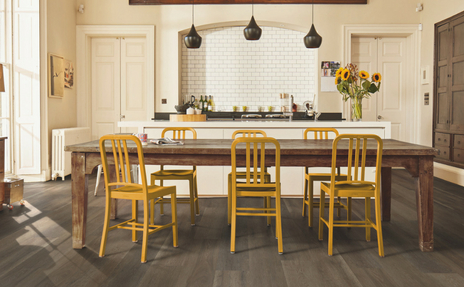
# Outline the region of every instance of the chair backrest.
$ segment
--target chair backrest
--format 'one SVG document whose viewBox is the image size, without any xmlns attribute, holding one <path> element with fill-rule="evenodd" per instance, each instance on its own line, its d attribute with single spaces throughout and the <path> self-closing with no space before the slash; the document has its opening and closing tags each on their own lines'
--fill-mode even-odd
<svg viewBox="0 0 464 287">
<path fill-rule="evenodd" d="M 147 195 L 147 183 L 145 169 L 144 158 L 141 141 L 136 136 L 130 135 L 105 135 L 100 138 L 99 144 L 107 195 L 108 196 L 111 191 L 110 187 L 117 186 L 119 187 L 124 186 L 135 186 L 143 188 L 145 195 Z M 139 165 L 142 184 L 134 183 L 130 171 L 131 165 Z M 112 152 L 112 159 L 114 163 L 115 170 L 111 171 L 115 173 L 115 181 L 111 181 L 109 168 L 108 157 Z M 132 157 L 130 162 L 129 149 L 133 150 L 136 149 L 138 156 L 136 160 Z M 108 143 L 110 143 L 110 148 Z"/>
<path fill-rule="evenodd" d="M 236 130 L 232 135 L 232 139 L 236 139 L 237 137 L 237 135 L 243 137 L 256 137 L 260 136 L 263 137 L 267 137 L 266 133 L 264 131 L 258 130 Z"/>
<path fill-rule="evenodd" d="M 172 139 L 185 139 L 186 133 L 186 131 L 190 131 L 192 133 L 193 137 L 193 139 L 196 139 L 197 138 L 197 134 L 195 130 L 195 129 L 188 127 L 167 127 L 169 128 L 165 128 L 162 132 L 161 137 L 164 138 L 166 133 L 172 131 Z"/>
<path fill-rule="evenodd" d="M 270 187 L 280 184 L 280 145 L 278 141 L 271 137 L 239 137 L 233 141 L 231 148 L 232 172 L 232 182 L 237 182 L 236 172 L 238 167 L 245 167 L 246 181 L 243 183 L 237 183 L 237 187 Z M 275 182 L 273 183 L 266 182 L 265 177 L 266 145 L 273 145 L 275 149 L 274 155 L 275 177 Z M 237 146 L 242 146 L 244 145 L 247 149 L 237 149 Z M 271 156 L 272 153 L 268 153 L 267 157 Z M 239 159 L 239 163 L 237 163 L 237 159 Z"/>
<path fill-rule="evenodd" d="M 340 184 L 353 183 L 360 184 L 364 183 L 375 184 L 376 186 L 380 186 L 380 179 L 382 158 L 383 142 L 379 136 L 371 134 L 343 134 L 336 137 L 333 142 L 332 159 L 332 174 L 331 183 L 333 187 L 336 184 Z M 376 146 L 375 182 L 371 182 L 365 181 L 366 156 L 368 152 L 367 148 L 369 143 L 375 143 L 375 145 L 371 145 L 371 149 Z M 340 181 L 335 184 L 335 180 L 337 161 L 337 150 L 348 150 L 347 159 L 347 181 Z M 340 160 L 344 157 L 338 154 L 338 159 Z"/>
<path fill-rule="evenodd" d="M 328 139 L 328 136 L 329 132 L 335 134 L 335 136 L 338 136 L 339 134 L 338 130 L 334 128 L 307 128 L 304 132 L 304 139 L 308 139 L 308 137 L 307 137 L 309 132 L 314 132 L 314 139 Z"/>
</svg>

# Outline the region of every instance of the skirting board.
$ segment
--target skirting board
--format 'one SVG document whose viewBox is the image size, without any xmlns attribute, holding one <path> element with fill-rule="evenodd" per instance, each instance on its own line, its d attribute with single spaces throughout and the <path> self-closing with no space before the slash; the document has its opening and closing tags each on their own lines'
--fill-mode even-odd
<svg viewBox="0 0 464 287">
<path fill-rule="evenodd" d="M 464 186 L 464 169 L 462 169 L 434 162 L 434 176 L 461 186 Z"/>
</svg>

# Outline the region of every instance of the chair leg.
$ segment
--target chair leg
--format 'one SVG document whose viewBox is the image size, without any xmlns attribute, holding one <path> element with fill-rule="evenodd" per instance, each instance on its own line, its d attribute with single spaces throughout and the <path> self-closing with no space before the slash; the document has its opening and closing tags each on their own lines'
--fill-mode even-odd
<svg viewBox="0 0 464 287">
<path fill-rule="evenodd" d="M 105 213 L 102 236 L 100 249 L 99 256 L 99 257 L 103 257 L 105 254 L 107 240 L 109 228 L 110 219 L 111 207 L 111 197 L 110 199 L 108 195 L 106 198 Z"/>
<path fill-rule="evenodd" d="M 322 220 L 324 215 L 325 201 L 325 190 L 324 192 L 321 188 L 319 207 L 319 227 L 318 238 L 321 242 L 323 239 L 323 231 L 324 223 Z"/>
<path fill-rule="evenodd" d="M 194 191 L 196 210 L 196 216 L 199 216 L 200 213 L 199 208 L 198 190 L 197 180 L 197 176 L 195 175 L 193 179 L 194 181 Z"/>
<path fill-rule="evenodd" d="M 353 198 L 349 197 L 347 199 L 347 220 L 350 221 L 351 221 L 352 217 L 351 215 L 352 213 L 352 207 L 351 202 L 352 204 L 352 199 Z"/>
<path fill-rule="evenodd" d="M 160 215 L 164 215 L 164 201 L 163 197 L 161 197 L 159 202 L 160 208 Z M 164 184 L 163 180 L 160 180 L 160 186 L 164 186 Z"/>
<path fill-rule="evenodd" d="M 195 224 L 195 217 L 194 202 L 195 204 L 194 195 L 194 183 L 193 178 L 190 178 L 189 181 L 190 189 L 189 187 L 190 197 L 189 203 L 190 202 L 191 220 L 191 226 L 194 226 Z"/>
<path fill-rule="evenodd" d="M 381 218 L 381 214 L 380 201 L 378 197 L 379 196 L 375 197 L 375 209 L 376 223 L 377 235 L 378 243 L 379 255 L 380 257 L 384 257 L 385 256 L 384 252 L 383 239 L 382 231 Z"/>
<path fill-rule="evenodd" d="M 308 209 L 308 226 L 311 227 L 313 226 L 313 213 L 314 191 L 313 184 L 314 186 L 314 181 L 310 176 L 308 179 L 308 202 L 309 200 Z"/>
<path fill-rule="evenodd" d="M 308 180 L 306 179 L 307 171 L 307 167 L 306 170 L 304 182 L 304 189 L 303 204 L 302 213 L 302 217 L 305 217 L 306 213 L 306 206 L 308 190 Z"/>
<path fill-rule="evenodd" d="M 328 243 L 328 255 L 331 256 L 333 255 L 333 234 L 334 214 L 334 208 L 335 198 L 333 194 L 330 196 L 329 211 L 329 223 L 328 238 L 329 236 Z"/>
<path fill-rule="evenodd" d="M 281 199 L 279 195 L 277 195 L 275 201 L 276 199 L 276 231 L 278 239 L 278 252 L 279 254 L 283 254 L 282 230 L 281 213 Z"/>
<path fill-rule="evenodd" d="M 100 165 L 102 164 L 98 165 L 97 176 L 96 180 L 96 184 L 94 194 L 94 196 L 97 196 L 97 191 L 99 186 L 100 180 L 102 169 L 102 165 Z"/>
<path fill-rule="evenodd" d="M 370 200 L 369 196 L 368 198 L 367 196 L 365 199 L 365 220 L 367 221 L 371 219 Z M 371 227 L 366 227 L 366 241 L 371 241 Z"/>
<path fill-rule="evenodd" d="M 230 251 L 233 255 L 235 253 L 236 225 L 236 213 L 237 203 L 237 199 L 233 191 L 232 192 L 232 201 L 231 220 L 231 240 Z"/>
<path fill-rule="evenodd" d="M 340 217 L 341 215 L 341 205 L 338 205 L 337 210 L 337 217 Z M 340 203 L 341 203 L 341 198 L 339 197 L 337 197 L 337 202 Z"/>
<path fill-rule="evenodd" d="M 138 221 L 138 201 L 136 200 L 132 200 L 132 218 L 136 224 Z M 134 228 L 132 231 L 132 242 L 137 242 L 137 232 Z M 134 225 L 133 227 L 135 228 L 136 226 Z M 148 221 L 148 218 L 147 219 Z"/>
<path fill-rule="evenodd" d="M 155 199 L 151 199 L 153 200 L 150 200 L 150 221 L 152 225 L 154 225 L 155 209 Z"/>
<path fill-rule="evenodd" d="M 271 208 L 271 197 L 269 196 L 265 198 L 266 204 L 266 208 Z M 267 216 L 267 226 L 271 226 L 271 216 Z M 271 213 L 269 210 L 268 213 Z"/>
<path fill-rule="evenodd" d="M 232 194 L 231 188 L 232 190 L 232 184 L 231 182 L 232 178 L 230 173 L 228 176 L 228 224 L 230 227 L 231 223 L 231 219 L 232 201 Z"/>
<path fill-rule="evenodd" d="M 148 202 L 146 201 L 144 201 L 144 216 L 143 233 L 142 252 L 141 259 L 141 263 L 146 263 L 147 261 L 146 257 L 147 247 L 148 235 L 149 227 L 149 223 Z"/>
<path fill-rule="evenodd" d="M 175 191 L 172 195 L 171 193 L 171 204 L 172 222 L 175 224 L 172 226 L 173 238 L 173 247 L 178 247 L 178 232 L 177 213 L 177 202 L 176 195 Z"/>
</svg>

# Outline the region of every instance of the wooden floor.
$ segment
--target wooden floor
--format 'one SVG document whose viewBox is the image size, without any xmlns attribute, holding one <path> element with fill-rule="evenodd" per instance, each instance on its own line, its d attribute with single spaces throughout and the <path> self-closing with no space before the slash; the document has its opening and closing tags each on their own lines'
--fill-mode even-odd
<svg viewBox="0 0 464 287">
<path fill-rule="evenodd" d="M 365 242 L 363 228 L 337 228 L 334 234 L 334 257 L 327 256 L 327 240 L 317 241 L 317 227 L 310 229 L 301 214 L 302 199 L 283 198 L 283 233 L 284 255 L 278 255 L 274 224 L 267 228 L 264 218 L 239 217 L 237 225 L 237 252 L 233 255 L 229 253 L 230 229 L 227 225 L 226 198 L 200 199 L 201 213 L 194 228 L 190 226 L 188 205 L 179 205 L 179 248 L 172 248 L 172 234 L 170 229 L 164 230 L 149 237 L 147 257 L 149 261 L 145 264 L 140 264 L 141 244 L 131 242 L 130 231 L 118 230 L 110 232 L 107 248 L 107 255 L 103 258 L 98 257 L 103 220 L 104 200 L 103 186 L 100 190 L 98 198 L 89 193 L 87 235 L 87 248 L 75 251 L 71 247 L 71 180 L 41 183 L 25 183 L 25 207 L 16 204 L 11 212 L 5 208 L 0 214 L 0 286 L 7 286 L 464 286 L 464 188 L 435 178 L 435 251 L 430 253 L 420 252 L 418 246 L 418 233 L 414 187 L 411 177 L 404 170 L 394 170 L 392 178 L 392 221 L 383 225 L 386 258 L 378 258 L 375 231 L 371 242 Z M 363 201 L 354 201 L 354 217 L 363 216 Z M 127 203 L 120 203 L 120 219 L 129 216 L 130 207 Z M 170 207 L 165 205 L 166 216 L 157 218 L 158 222 L 167 222 L 170 216 Z M 96 177 L 90 177 L 89 186 L 94 186 Z"/>
</svg>

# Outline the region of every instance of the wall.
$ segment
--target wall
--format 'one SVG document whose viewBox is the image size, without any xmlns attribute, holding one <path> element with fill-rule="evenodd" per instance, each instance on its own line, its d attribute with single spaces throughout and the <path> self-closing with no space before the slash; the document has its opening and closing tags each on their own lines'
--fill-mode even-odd
<svg viewBox="0 0 464 287">
<path fill-rule="evenodd" d="M 423 25 L 421 52 L 421 67 L 429 66 L 430 78 L 430 84 L 421 86 L 421 91 L 422 95 L 427 92 L 430 94 L 430 102 L 433 103 L 433 70 L 434 36 L 434 24 L 454 15 L 464 10 L 464 1 L 460 0 L 449 0 L 443 1 L 427 0 L 423 2 L 424 11 L 420 12 L 420 20 Z M 420 112 L 420 119 L 419 123 L 420 135 L 420 143 L 426 145 L 432 146 L 433 112 L 433 105 L 425 106 L 421 103 Z M 445 165 L 435 164 L 435 176 L 439 177 L 457 184 L 464 185 L 464 170 Z"/>
<path fill-rule="evenodd" d="M 64 59 L 69 60 L 75 64 L 76 62 L 76 22 L 77 6 L 75 0 L 47 0 L 47 52 L 59 55 L 64 57 Z M 51 157 L 51 137 L 52 129 L 75 127 L 77 126 L 76 93 L 76 88 L 69 89 L 65 88 L 63 98 L 47 98 L 48 119 L 47 117 L 48 125 L 48 145 L 48 155 L 44 158 L 49 158 L 47 163 L 50 167 Z M 42 75 L 47 75 L 47 71 L 42 71 Z"/>
<path fill-rule="evenodd" d="M 182 44 L 181 70 L 182 74 L 182 95 L 186 101 L 190 100 L 190 94 L 195 95 L 197 99 L 206 94 L 213 96 L 215 111 L 232 111 L 233 106 L 241 107 L 246 105 L 249 111 L 258 111 L 259 106 L 266 112 L 271 105 L 274 111 L 281 111 L 279 93 L 287 93 L 294 96 L 294 102 L 301 108 L 304 101 L 312 98 L 315 94 L 317 69 L 317 49 L 308 49 L 302 44 L 302 40 L 306 33 L 282 28 L 265 26 L 261 25 L 263 33 L 259 41 L 247 41 L 244 37 L 243 32 L 244 26 L 223 27 L 204 30 L 198 32 L 202 38 L 202 44 L 200 49 L 188 49 Z M 288 98 L 284 103 L 288 107 Z"/>
<path fill-rule="evenodd" d="M 133 6 L 128 5 L 128 0 L 78 0 L 77 4 L 84 4 L 86 8 L 84 14 L 77 15 L 77 25 L 93 24 L 150 24 L 156 26 L 156 74 L 155 103 L 157 112 L 175 111 L 174 106 L 178 102 L 179 90 L 179 31 L 188 30 L 191 25 L 191 5 Z M 342 55 L 342 24 L 348 24 L 389 23 L 406 24 L 419 23 L 420 15 L 415 12 L 416 1 L 408 0 L 370 0 L 368 5 L 316 5 L 314 22 L 318 32 L 323 38 L 322 46 L 319 50 L 319 61 L 341 61 Z M 288 25 L 295 25 L 309 28 L 311 24 L 311 5 L 255 5 L 254 14 L 257 23 L 266 21 Z M 195 10 L 195 26 L 200 30 L 204 26 L 231 21 L 243 21 L 248 22 L 251 17 L 251 5 L 196 5 Z M 341 96 L 335 92 L 319 94 L 319 106 L 321 111 L 341 111 L 342 107 Z M 161 98 L 168 98 L 167 105 L 161 105 Z"/>
</svg>

